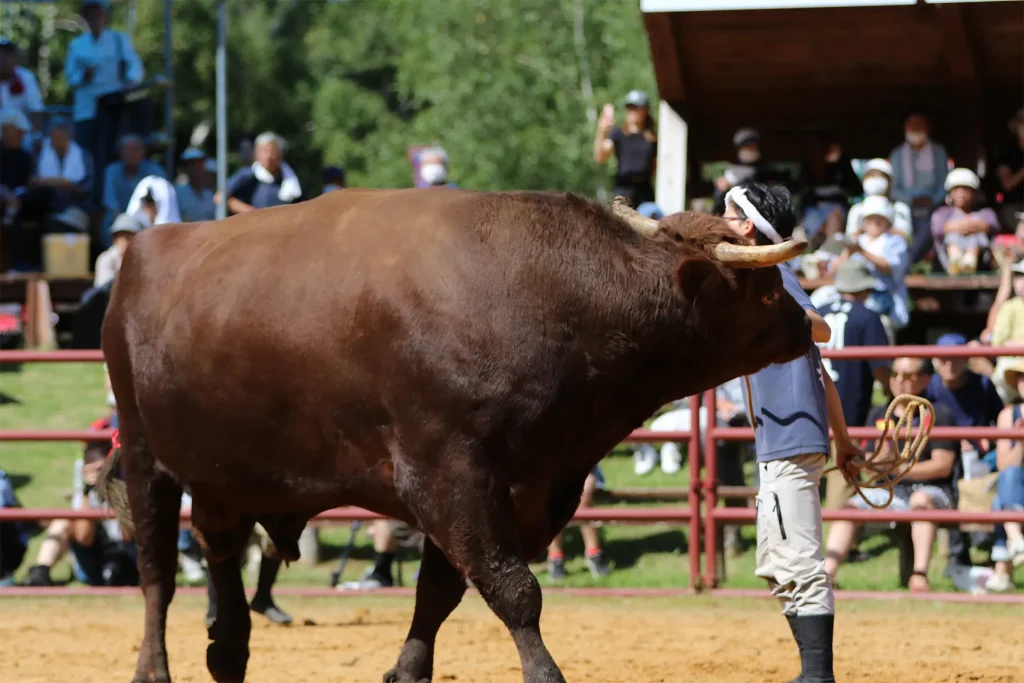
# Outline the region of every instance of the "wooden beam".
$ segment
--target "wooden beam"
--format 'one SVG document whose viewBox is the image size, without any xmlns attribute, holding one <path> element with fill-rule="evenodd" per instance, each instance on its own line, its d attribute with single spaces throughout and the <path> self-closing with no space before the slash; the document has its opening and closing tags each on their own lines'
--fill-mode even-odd
<svg viewBox="0 0 1024 683">
<path fill-rule="evenodd" d="M 942 56 L 954 85 L 972 90 L 980 90 L 982 82 L 977 51 L 971 38 L 967 22 L 967 17 L 962 4 L 944 4 L 934 7 L 937 13 L 942 45 Z"/>
<path fill-rule="evenodd" d="M 655 69 L 660 98 L 672 102 L 678 102 L 686 99 L 686 91 L 681 64 L 679 48 L 670 13 L 647 13 L 643 15 L 648 35 L 652 58 Z"/>
</svg>

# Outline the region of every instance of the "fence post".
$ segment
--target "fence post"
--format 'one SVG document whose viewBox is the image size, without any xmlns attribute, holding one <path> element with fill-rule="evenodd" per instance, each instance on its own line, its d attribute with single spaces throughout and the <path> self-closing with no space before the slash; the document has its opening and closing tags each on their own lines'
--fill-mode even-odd
<svg viewBox="0 0 1024 683">
<path fill-rule="evenodd" d="M 704 433 L 705 443 L 704 455 L 705 461 L 704 479 L 703 483 L 705 508 L 704 521 L 705 564 L 703 586 L 709 589 L 718 588 L 717 567 L 717 526 L 715 516 L 718 495 L 717 488 L 717 445 L 715 440 L 717 423 L 715 410 L 716 402 L 716 393 L 713 389 L 706 392 L 704 397 L 707 413 L 706 428 Z"/>
<path fill-rule="evenodd" d="M 702 583 L 700 557 L 701 553 L 700 539 L 701 533 L 701 519 L 700 515 L 701 501 L 701 435 L 699 413 L 701 402 L 701 397 L 698 393 L 690 398 L 691 420 L 688 453 L 689 477 L 689 505 L 690 509 L 689 538 L 687 545 L 687 550 L 689 558 L 689 580 L 690 588 L 696 591 L 702 590 Z"/>
</svg>

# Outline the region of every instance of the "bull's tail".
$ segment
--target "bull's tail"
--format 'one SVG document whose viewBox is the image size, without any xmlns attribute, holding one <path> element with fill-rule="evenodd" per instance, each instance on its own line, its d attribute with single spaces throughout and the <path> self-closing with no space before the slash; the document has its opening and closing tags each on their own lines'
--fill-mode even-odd
<svg viewBox="0 0 1024 683">
<path fill-rule="evenodd" d="M 122 453 L 122 447 L 115 447 L 105 460 L 98 474 L 96 484 L 96 491 L 101 499 L 109 504 L 115 513 L 122 531 L 130 535 L 134 535 L 134 526 L 128 500 L 127 486 L 123 479 L 116 476 L 117 469 Z"/>
</svg>

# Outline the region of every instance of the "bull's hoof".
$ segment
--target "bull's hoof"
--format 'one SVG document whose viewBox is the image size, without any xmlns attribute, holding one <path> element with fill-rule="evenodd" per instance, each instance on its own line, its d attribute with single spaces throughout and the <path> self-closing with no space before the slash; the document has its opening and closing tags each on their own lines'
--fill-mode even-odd
<svg viewBox="0 0 1024 683">
<path fill-rule="evenodd" d="M 207 668 L 213 679 L 218 683 L 244 683 L 245 675 L 249 654 L 248 647 L 244 644 L 233 645 L 219 641 L 214 641 L 207 646 Z"/>
<path fill-rule="evenodd" d="M 383 683 L 431 683 L 430 678 L 415 678 L 396 669 L 392 669 L 385 673 L 383 679 Z"/>
</svg>

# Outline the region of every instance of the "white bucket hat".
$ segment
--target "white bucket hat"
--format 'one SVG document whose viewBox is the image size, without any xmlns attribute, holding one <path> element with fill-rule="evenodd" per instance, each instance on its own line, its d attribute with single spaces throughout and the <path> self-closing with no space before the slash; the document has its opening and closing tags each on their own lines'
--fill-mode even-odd
<svg viewBox="0 0 1024 683">
<path fill-rule="evenodd" d="M 957 187 L 967 187 L 977 191 L 980 187 L 980 180 L 974 172 L 966 168 L 955 168 L 949 172 L 945 180 L 944 189 L 948 192 Z"/>
</svg>

